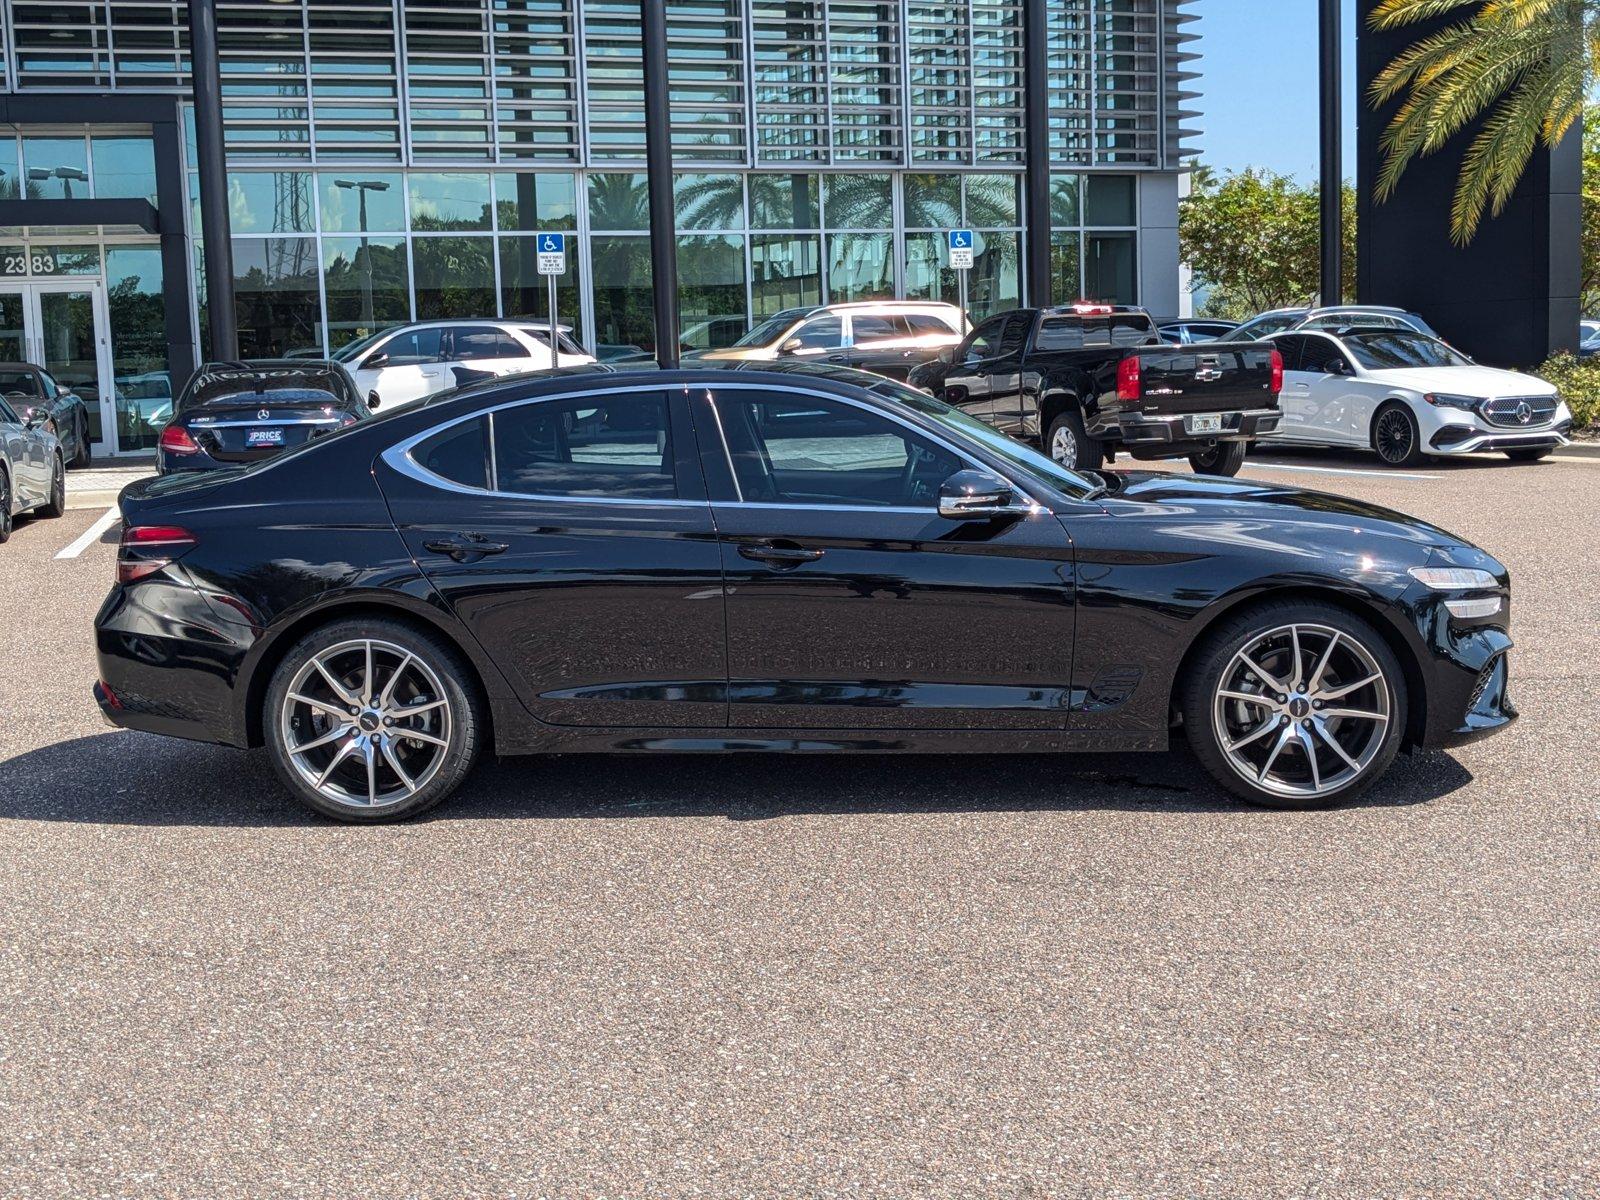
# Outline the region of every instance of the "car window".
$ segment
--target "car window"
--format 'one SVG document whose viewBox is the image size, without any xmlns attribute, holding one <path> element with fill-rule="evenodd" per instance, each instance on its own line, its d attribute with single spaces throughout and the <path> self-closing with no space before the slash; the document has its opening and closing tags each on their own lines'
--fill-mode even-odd
<svg viewBox="0 0 1600 1200">
<path fill-rule="evenodd" d="M 49 374 L 42 371 L 37 376 L 38 385 L 46 399 L 54 399 L 59 395 L 61 390 Z"/>
<path fill-rule="evenodd" d="M 565 330 L 558 330 L 557 337 L 558 354 L 587 355 L 587 351 L 580 345 Z M 549 326 L 518 326 L 519 330 L 528 338 L 542 347 L 549 347 Z M 518 354 L 509 356 L 521 356 L 522 352 L 519 348 Z"/>
<path fill-rule="evenodd" d="M 1249 341 L 1265 339 L 1272 334 L 1288 329 L 1300 320 L 1300 314 L 1287 314 L 1260 318 L 1239 327 L 1224 336 L 1219 340 L 1232 341 Z"/>
<path fill-rule="evenodd" d="M 1337 343 L 1331 337 L 1314 335 L 1301 338 L 1300 370 L 1311 372 L 1317 374 L 1328 374 L 1327 365 L 1336 360 L 1344 366 L 1348 366 L 1348 361 Z"/>
<path fill-rule="evenodd" d="M 452 482 L 474 488 L 487 488 L 487 445 L 485 437 L 487 418 L 479 417 L 463 423 L 451 426 L 419 443 L 411 452 L 411 458 L 423 469 Z"/>
<path fill-rule="evenodd" d="M 1004 326 L 998 345 L 998 354 L 1003 355 L 1017 354 L 1021 352 L 1025 344 L 1032 321 L 1031 314 L 1019 313 L 1013 315 Z"/>
<path fill-rule="evenodd" d="M 21 423 L 16 413 L 4 399 L 0 399 L 0 421 L 18 424 L 22 424 Z"/>
<path fill-rule="evenodd" d="M 1472 365 L 1469 360 L 1442 342 L 1408 330 L 1403 332 L 1358 334 L 1343 339 L 1347 349 L 1363 367 L 1374 370 L 1406 368 Z"/>
<path fill-rule="evenodd" d="M 496 411 L 493 420 L 493 456 L 496 491 L 554 496 L 660 499 L 677 497 L 666 396 L 659 393 L 637 393 L 534 402 Z"/>
<path fill-rule="evenodd" d="M 467 327 L 453 331 L 450 355 L 451 361 L 466 361 L 531 357 L 529 351 L 511 335 L 501 330 L 489 327 Z"/>
<path fill-rule="evenodd" d="M 995 356 L 1007 319 L 1006 315 L 986 320 L 975 330 L 964 347 L 961 357 L 968 362 Z"/>
<path fill-rule="evenodd" d="M 792 340 L 798 340 L 800 349 L 832 349 L 841 347 L 843 343 L 843 321 L 838 315 L 822 315 L 807 321 L 796 331 Z"/>
<path fill-rule="evenodd" d="M 34 380 L 31 372 L 16 371 L 0 372 L 0 394 L 20 393 L 30 396 L 34 394 Z"/>
<path fill-rule="evenodd" d="M 747 501 L 788 504 L 936 508 L 939 485 L 963 466 L 957 456 L 888 417 L 838 401 L 802 396 L 746 397 L 736 392 L 717 396 L 717 409 L 743 498 Z"/>
<path fill-rule="evenodd" d="M 948 335 L 957 331 L 951 325 L 931 315 L 914 313 L 906 315 L 905 319 L 911 332 L 917 336 L 936 335 Z"/>
<path fill-rule="evenodd" d="M 378 347 L 376 353 L 385 356 L 382 365 L 387 367 L 438 363 L 441 359 L 441 340 L 445 330 L 439 327 L 424 327 L 400 332 Z M 369 356 L 362 366 L 370 364 L 373 356 Z"/>
<path fill-rule="evenodd" d="M 1083 323 L 1077 318 L 1056 317 L 1043 320 L 1035 342 L 1035 348 L 1039 350 L 1072 351 L 1084 348 L 1085 338 Z"/>
<path fill-rule="evenodd" d="M 903 317 L 868 315 L 859 314 L 852 317 L 852 339 L 856 345 L 870 344 L 875 341 L 883 341 L 907 336 L 909 332 Z"/>
<path fill-rule="evenodd" d="M 1289 334 L 1279 334 L 1270 339 L 1271 345 L 1279 351 L 1284 371 L 1301 371 L 1307 338 L 1301 335 Z"/>
</svg>

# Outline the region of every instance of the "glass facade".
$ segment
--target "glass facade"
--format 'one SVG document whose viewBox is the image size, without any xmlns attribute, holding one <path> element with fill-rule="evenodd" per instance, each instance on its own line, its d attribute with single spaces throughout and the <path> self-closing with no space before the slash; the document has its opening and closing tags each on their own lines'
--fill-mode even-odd
<svg viewBox="0 0 1600 1200">
<path fill-rule="evenodd" d="M 556 310 L 584 344 L 624 352 L 654 348 L 638 0 L 218 0 L 218 14 L 241 353 L 325 353 L 385 325 L 436 316 L 546 317 L 548 281 L 537 272 L 532 235 L 546 229 L 571 234 Z M 965 297 L 975 319 L 1023 301 L 1023 13 L 1018 0 L 673 0 L 668 13 L 682 343 L 691 349 L 726 345 L 763 317 L 793 305 L 900 295 L 956 301 L 960 291 L 943 233 L 960 224 L 977 234 Z M 1049 67 L 1053 297 L 1139 301 L 1146 256 L 1140 233 L 1146 177 L 1176 177 L 1185 157 L 1189 0 L 1050 0 Z M 30 92 L 187 91 L 187 0 L 0 0 L 0 90 Z M 52 249 L 58 275 L 91 251 L 110 321 L 119 433 L 126 447 L 148 444 L 148 394 L 165 386 L 156 241 L 136 230 L 0 230 L 21 263 Z M 155 197 L 155 161 L 149 129 L 0 129 L 0 198 Z M 198 204 L 187 214 L 202 352 L 206 341 Z"/>
</svg>

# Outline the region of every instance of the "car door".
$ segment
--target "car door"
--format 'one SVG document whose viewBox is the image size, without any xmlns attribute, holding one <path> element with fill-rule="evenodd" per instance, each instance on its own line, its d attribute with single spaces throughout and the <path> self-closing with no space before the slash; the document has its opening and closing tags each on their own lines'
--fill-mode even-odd
<svg viewBox="0 0 1600 1200">
<path fill-rule="evenodd" d="M 22 414 L 5 401 L 0 399 L 0 433 L 11 474 L 15 508 L 32 507 L 46 499 L 50 482 L 48 461 L 43 451 L 46 438 L 39 430 L 29 428 Z"/>
<path fill-rule="evenodd" d="M 1325 333 L 1303 334 L 1300 375 L 1309 382 L 1302 426 L 1306 439 L 1333 445 L 1366 446 L 1372 406 L 1367 395 L 1367 385 L 1357 378 L 1354 366 L 1337 341 Z"/>
<path fill-rule="evenodd" d="M 846 365 L 902 380 L 918 359 L 912 343 L 912 334 L 904 316 L 889 314 L 854 313 L 850 315 L 847 334 Z"/>
<path fill-rule="evenodd" d="M 365 353 L 353 374 L 363 395 L 378 394 L 380 412 L 427 396 L 454 385 L 453 378 L 446 369 L 442 360 L 447 329 L 439 326 L 427 326 L 401 330 Z"/>
<path fill-rule="evenodd" d="M 722 550 L 727 609 L 730 722 L 738 728 L 834 730 L 950 729 L 1063 729 L 1068 721 L 1074 613 L 1072 547 L 1061 522 L 1042 510 L 985 521 L 955 521 L 939 516 L 936 496 L 943 480 L 974 463 L 966 455 L 874 404 L 803 389 L 729 383 L 694 398 L 695 421 Z"/>
<path fill-rule="evenodd" d="M 983 321 L 953 352 L 953 360 L 944 377 L 939 398 L 971 415 L 998 427 L 1001 421 L 993 395 L 992 373 L 1000 357 L 1001 339 L 1008 321 L 1006 314 Z"/>
<path fill-rule="evenodd" d="M 1315 432 L 1308 424 L 1311 402 L 1312 373 L 1303 369 L 1306 335 L 1296 334 L 1279 334 L 1270 339 L 1271 345 L 1278 350 L 1283 362 L 1284 375 L 1279 401 L 1282 418 L 1279 429 L 1274 433 L 1267 436 L 1267 440 L 1315 440 Z"/>
<path fill-rule="evenodd" d="M 552 364 L 548 345 L 537 356 L 517 338 L 505 330 L 490 326 L 460 326 L 450 330 L 446 365 L 450 370 L 450 382 L 445 386 L 453 386 L 462 380 L 452 371 L 455 366 L 463 366 L 471 370 L 501 375 L 547 368 Z"/>
<path fill-rule="evenodd" d="M 502 405 L 409 439 L 382 455 L 375 469 L 397 527 L 429 583 L 509 679 L 534 717 L 556 726 L 723 728 L 726 722 L 726 635 L 720 555 L 681 388 L 671 391 L 637 382 Z"/>
<path fill-rule="evenodd" d="M 821 313 L 808 319 L 780 344 L 778 353 L 782 356 L 842 364 L 846 363 L 845 326 L 842 316 L 832 313 Z"/>
</svg>

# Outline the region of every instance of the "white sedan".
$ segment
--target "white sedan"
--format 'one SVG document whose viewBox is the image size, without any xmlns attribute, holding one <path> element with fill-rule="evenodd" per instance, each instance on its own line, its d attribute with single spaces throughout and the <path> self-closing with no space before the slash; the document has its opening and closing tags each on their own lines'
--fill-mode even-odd
<svg viewBox="0 0 1600 1200">
<path fill-rule="evenodd" d="M 1262 437 L 1261 442 L 1370 448 L 1391 466 L 1413 465 L 1426 457 L 1499 450 L 1515 461 L 1534 461 L 1567 443 L 1573 415 L 1552 384 L 1526 374 L 1480 366 L 1436 338 L 1410 331 L 1373 329 L 1340 333 L 1294 332 L 1271 337 L 1284 360 L 1284 380 L 1280 400 L 1283 418 L 1276 432 Z"/>
</svg>

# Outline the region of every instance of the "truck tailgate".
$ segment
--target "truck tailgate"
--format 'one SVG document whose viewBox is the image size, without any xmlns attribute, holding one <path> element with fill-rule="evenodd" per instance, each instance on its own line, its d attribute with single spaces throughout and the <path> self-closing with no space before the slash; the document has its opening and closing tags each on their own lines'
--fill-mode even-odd
<svg viewBox="0 0 1600 1200">
<path fill-rule="evenodd" d="M 1272 389 L 1271 344 L 1254 342 L 1250 343 L 1206 343 L 1181 347 L 1142 347 L 1132 351 L 1140 360 L 1142 411 L 1149 415 L 1227 412 L 1278 407 L 1278 398 Z"/>
</svg>

